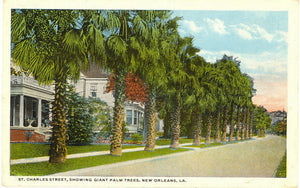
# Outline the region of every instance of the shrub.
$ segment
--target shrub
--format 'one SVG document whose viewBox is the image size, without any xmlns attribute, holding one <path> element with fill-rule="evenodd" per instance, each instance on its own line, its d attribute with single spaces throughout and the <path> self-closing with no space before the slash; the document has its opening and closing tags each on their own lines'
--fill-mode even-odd
<svg viewBox="0 0 300 188">
<path fill-rule="evenodd" d="M 132 134 L 131 137 L 134 143 L 136 143 L 140 141 L 143 141 L 143 136 L 141 134 L 135 133 L 136 134 Z"/>
<path fill-rule="evenodd" d="M 67 134 L 68 138 L 67 143 L 69 145 L 86 145 L 92 142 L 93 130 L 94 122 L 94 118 L 92 114 L 92 109 L 90 105 L 86 99 L 80 96 L 76 93 L 75 92 L 73 86 L 69 86 L 68 88 L 66 104 L 67 106 Z"/>
<path fill-rule="evenodd" d="M 157 136 L 159 137 L 163 137 L 164 136 L 164 132 L 157 132 Z"/>
<path fill-rule="evenodd" d="M 67 134 L 68 138 L 67 143 L 69 145 L 85 145 L 90 144 L 93 140 L 94 135 L 93 132 L 99 132 L 104 126 L 110 127 L 111 122 L 110 113 L 110 109 L 108 105 L 104 102 L 99 99 L 91 98 L 86 99 L 86 98 L 79 96 L 79 94 L 75 92 L 73 86 L 68 86 L 67 99 L 66 103 L 67 105 L 67 118 L 68 122 L 67 125 Z"/>
</svg>

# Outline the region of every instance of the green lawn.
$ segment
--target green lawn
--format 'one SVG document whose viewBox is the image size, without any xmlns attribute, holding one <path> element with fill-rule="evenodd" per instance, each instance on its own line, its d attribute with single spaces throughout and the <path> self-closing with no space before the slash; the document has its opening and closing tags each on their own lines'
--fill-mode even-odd
<svg viewBox="0 0 300 188">
<path fill-rule="evenodd" d="M 157 140 L 156 141 L 156 145 L 171 145 L 171 139 L 159 139 Z M 180 138 L 179 143 L 180 141 L 180 144 L 188 143 L 192 143 L 193 141 L 193 139 Z M 206 139 L 201 139 L 201 143 L 202 142 Z"/>
<path fill-rule="evenodd" d="M 36 157 L 49 156 L 48 152 L 49 154 L 50 145 L 46 144 L 41 144 L 21 143 L 11 143 L 11 159 L 31 158 Z M 110 149 L 110 145 L 88 145 L 86 146 L 67 146 L 68 150 L 68 154 L 83 153 L 97 151 L 107 151 Z M 123 145 L 122 147 L 123 149 L 140 147 L 142 146 L 127 145 Z"/>
<path fill-rule="evenodd" d="M 280 177 L 285 178 L 286 176 L 286 152 L 284 156 L 285 157 L 283 157 L 279 166 L 277 170 L 276 177 Z"/>
<path fill-rule="evenodd" d="M 87 157 L 68 159 L 63 163 L 53 163 L 45 162 L 35 163 L 19 164 L 10 166 L 11 175 L 24 176 L 37 176 L 46 175 L 73 170 L 78 169 L 96 166 L 114 163 L 119 162 L 127 161 L 136 159 L 147 158 L 158 156 L 175 153 L 180 152 L 188 151 L 188 149 L 184 149 L 182 148 L 174 150 L 175 149 L 164 148 L 166 149 L 158 149 L 152 152 L 142 151 L 123 153 L 121 157 L 116 156 L 106 155 Z"/>
</svg>

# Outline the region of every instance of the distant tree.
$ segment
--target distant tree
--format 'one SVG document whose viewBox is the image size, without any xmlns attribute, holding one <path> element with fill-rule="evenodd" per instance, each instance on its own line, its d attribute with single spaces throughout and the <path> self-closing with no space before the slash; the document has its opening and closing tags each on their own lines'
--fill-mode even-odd
<svg viewBox="0 0 300 188">
<path fill-rule="evenodd" d="M 266 109 L 262 106 L 256 106 L 254 110 L 254 125 L 255 127 L 258 131 L 258 136 L 260 137 L 264 137 L 265 135 L 265 130 L 271 126 L 271 121 L 272 121 Z"/>
<path fill-rule="evenodd" d="M 284 119 L 278 122 L 274 125 L 275 132 L 278 134 L 282 135 L 286 135 L 287 127 L 287 118 L 284 118 Z"/>
</svg>

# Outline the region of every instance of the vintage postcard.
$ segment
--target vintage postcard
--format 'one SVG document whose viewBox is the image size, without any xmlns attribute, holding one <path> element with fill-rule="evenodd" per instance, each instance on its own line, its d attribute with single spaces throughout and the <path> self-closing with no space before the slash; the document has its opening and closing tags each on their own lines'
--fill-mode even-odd
<svg viewBox="0 0 300 188">
<path fill-rule="evenodd" d="M 58 187 L 240 187 L 298 187 L 298 120 L 299 2 L 295 0 L 245 1 L 162 0 L 146 1 L 114 0 L 110 1 L 82 0 L 41 1 L 35 0 L 11 0 L 3 2 L 3 57 L 1 77 L 1 124 L 2 148 L 1 187 L 33 187 L 37 186 Z"/>
</svg>

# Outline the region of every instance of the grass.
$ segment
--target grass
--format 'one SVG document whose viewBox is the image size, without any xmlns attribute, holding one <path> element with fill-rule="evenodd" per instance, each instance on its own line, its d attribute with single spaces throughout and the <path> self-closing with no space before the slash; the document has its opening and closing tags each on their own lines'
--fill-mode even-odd
<svg viewBox="0 0 300 188">
<path fill-rule="evenodd" d="M 49 156 L 49 152 L 50 146 L 49 144 L 42 144 L 22 143 L 11 143 L 11 159 L 32 158 L 36 157 Z M 68 154 L 83 153 L 97 151 L 107 151 L 110 149 L 110 145 L 88 145 L 86 146 L 67 146 L 68 150 Z M 139 146 L 129 145 L 123 145 L 122 147 L 123 149 L 140 147 Z"/>
<path fill-rule="evenodd" d="M 276 177 L 280 177 L 285 178 L 286 176 L 286 152 L 284 156 L 282 159 L 278 168 L 277 167 L 277 172 L 275 176 Z"/>
<path fill-rule="evenodd" d="M 171 139 L 159 139 L 157 140 L 156 141 L 156 145 L 171 145 Z M 188 143 L 192 143 L 193 141 L 193 139 L 180 138 L 179 143 L 181 144 Z M 201 139 L 201 143 L 202 142 L 206 139 Z"/>
<path fill-rule="evenodd" d="M 180 152 L 188 151 L 188 149 L 181 148 L 175 150 L 166 148 L 164 149 L 158 149 L 152 152 L 142 151 L 123 153 L 121 157 L 116 156 L 106 155 L 87 157 L 69 159 L 63 163 L 51 163 L 47 162 L 31 163 L 12 165 L 10 169 L 11 171 L 11 175 L 22 176 L 37 176 L 46 175 L 78 169 L 96 166 L 109 164 L 126 161 L 138 159 L 147 158 L 175 153 Z"/>
</svg>

